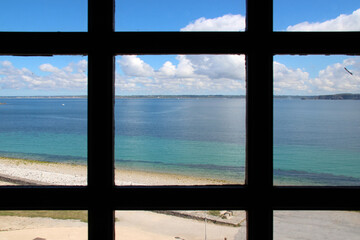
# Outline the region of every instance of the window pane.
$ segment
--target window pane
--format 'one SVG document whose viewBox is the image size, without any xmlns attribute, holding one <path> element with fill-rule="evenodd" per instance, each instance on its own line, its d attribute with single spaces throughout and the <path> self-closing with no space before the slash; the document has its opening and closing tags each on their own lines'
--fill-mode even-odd
<svg viewBox="0 0 360 240">
<path fill-rule="evenodd" d="M 137 239 L 141 240 L 148 239 L 155 239 L 159 240 L 166 239 L 191 239 L 195 240 L 205 239 L 209 240 L 222 239 L 232 240 L 239 239 L 246 239 L 246 215 L 245 211 L 217 211 L 214 210 L 210 211 L 161 211 L 156 212 L 144 211 L 116 211 L 115 217 L 115 240 Z"/>
<path fill-rule="evenodd" d="M 294 1 L 282 0 L 274 0 L 274 30 L 277 31 L 360 31 L 360 2 L 357 0 L 332 0 L 334 1 L 322 0 L 314 1 L 310 0 Z"/>
<path fill-rule="evenodd" d="M 116 31 L 245 31 L 245 0 L 188 0 L 178 1 L 158 0 L 154 1 L 142 0 L 116 0 L 116 12 L 115 25 Z"/>
<path fill-rule="evenodd" d="M 87 0 L 30 0 L 0 0 L 0 31 L 36 31 L 45 32 L 68 31 L 87 31 Z"/>
<path fill-rule="evenodd" d="M 87 232 L 88 232 L 87 215 L 87 211 L 0 211 L 0 239 L 14 240 L 19 239 L 35 239 L 39 240 L 43 239 L 62 240 L 70 240 L 75 239 L 80 240 L 84 240 L 88 239 Z"/>
<path fill-rule="evenodd" d="M 292 239 L 296 240 L 305 239 L 326 239 L 331 240 L 340 239 L 355 240 L 359 238 L 360 234 L 360 212 L 343 211 L 274 211 L 274 240 L 287 239 Z"/>
<path fill-rule="evenodd" d="M 287 185 L 360 185 L 360 97 L 360 58 L 352 56 L 276 56 L 274 60 L 274 179 L 276 184 Z"/>
<path fill-rule="evenodd" d="M 115 145 L 116 185 L 180 185 L 244 183 L 245 147 L 245 57 L 241 55 L 218 55 L 136 56 L 120 56 L 116 58 L 116 70 L 115 131 Z"/>
<path fill-rule="evenodd" d="M 86 185 L 87 173 L 86 167 L 87 163 L 87 57 L 77 56 L 33 57 L 22 57 L 0 56 L 0 86 L 1 92 L 0 103 L 0 181 L 4 184 L 19 184 Z"/>
</svg>

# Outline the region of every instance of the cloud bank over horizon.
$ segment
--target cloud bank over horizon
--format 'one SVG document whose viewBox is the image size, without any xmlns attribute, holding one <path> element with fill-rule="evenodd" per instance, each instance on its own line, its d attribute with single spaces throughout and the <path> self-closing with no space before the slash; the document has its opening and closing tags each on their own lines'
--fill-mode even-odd
<svg viewBox="0 0 360 240">
<path fill-rule="evenodd" d="M 15 89 L 26 89 L 46 91 L 61 90 L 87 90 L 87 60 L 82 60 L 78 62 L 71 62 L 65 67 L 61 69 L 48 63 L 45 63 L 38 66 L 41 74 L 37 74 L 25 67 L 19 68 L 15 67 L 12 62 L 5 60 L 7 61 L 0 61 L 0 90 Z"/>
<path fill-rule="evenodd" d="M 246 93 L 245 66 L 245 55 L 179 55 L 175 57 L 176 62 L 166 61 L 157 69 L 144 61 L 140 56 L 132 55 L 118 56 L 116 63 L 121 70 L 115 74 L 115 81 L 116 93 L 120 95 L 155 94 L 221 94 L 240 95 Z M 318 70 L 317 75 L 312 77 L 306 69 L 296 68 L 291 68 L 280 62 L 274 60 L 274 95 L 314 95 L 344 93 L 360 93 L 360 57 L 349 57 L 340 62 L 333 63 L 322 69 Z M 17 68 L 9 61 L 0 61 L 0 90 L 15 89 L 28 89 L 45 91 L 77 90 L 87 92 L 87 60 L 83 60 L 69 64 L 63 68 L 58 68 L 48 63 L 37 66 L 42 74 L 36 74 L 27 68 Z M 298 59 L 304 56 L 293 56 Z M 345 68 L 353 74 L 348 73 Z"/>
<path fill-rule="evenodd" d="M 177 64 L 167 61 L 158 69 L 153 68 L 142 60 L 139 56 L 133 55 L 126 55 L 120 57 L 117 63 L 120 67 L 123 74 L 116 73 L 115 86 L 118 94 L 130 93 L 163 94 L 243 94 L 245 91 L 245 55 L 180 55 L 176 56 Z"/>
</svg>

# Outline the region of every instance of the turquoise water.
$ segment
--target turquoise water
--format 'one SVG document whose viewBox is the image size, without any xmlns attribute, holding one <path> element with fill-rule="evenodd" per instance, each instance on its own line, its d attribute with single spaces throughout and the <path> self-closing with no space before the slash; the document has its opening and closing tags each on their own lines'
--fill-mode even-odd
<svg viewBox="0 0 360 240">
<path fill-rule="evenodd" d="M 115 167 L 130 169 L 173 173 L 240 182 L 244 182 L 245 160 L 245 99 L 210 99 L 116 99 L 115 110 Z M 274 99 L 274 181 L 278 184 L 335 185 L 360 185 L 360 101 L 345 100 L 341 101 L 330 100 Z M 0 99 L 5 105 L 0 105 L 0 156 L 47 161 L 87 164 L 87 99 Z"/>
<path fill-rule="evenodd" d="M 116 165 L 120 168 L 148 170 L 159 172 L 164 172 L 218 179 L 241 182 L 241 179 L 244 179 L 244 164 L 245 148 L 237 144 L 231 143 L 212 142 L 188 140 L 167 139 L 152 137 L 126 136 L 116 136 L 116 152 L 115 156 L 116 160 Z"/>
<path fill-rule="evenodd" d="M 115 107 L 115 158 L 117 167 L 146 170 L 179 174 L 224 180 L 239 183 L 244 182 L 245 150 L 245 99 L 117 99 Z"/>
<path fill-rule="evenodd" d="M 321 185 L 360 185 L 360 101 L 352 100 L 311 100 L 289 99 L 274 99 L 274 179 L 276 183 L 286 184 L 293 183 L 298 184 Z"/>
<path fill-rule="evenodd" d="M 5 101 L 6 105 L 0 105 L 0 156 L 28 159 L 47 161 L 65 162 L 86 164 L 87 158 L 87 99 L 0 99 L 0 103 Z"/>
</svg>

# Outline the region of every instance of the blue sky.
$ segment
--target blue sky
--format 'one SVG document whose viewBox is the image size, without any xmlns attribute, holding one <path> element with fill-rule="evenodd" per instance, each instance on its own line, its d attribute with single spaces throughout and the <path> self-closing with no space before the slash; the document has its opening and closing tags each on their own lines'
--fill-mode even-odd
<svg viewBox="0 0 360 240">
<path fill-rule="evenodd" d="M 187 56 L 168 55 L 164 56 L 132 56 L 116 57 L 116 92 L 123 95 L 146 94 L 245 94 L 245 58 L 241 55 L 227 55 L 219 56 L 209 55 Z M 245 0 L 116 0 L 115 31 L 245 31 Z M 86 69 L 87 57 L 77 56 L 35 57 L 18 57 L 0 56 L 0 96 L 13 95 L 73 95 L 86 94 Z M 298 95 L 329 94 L 340 92 L 360 92 L 360 58 L 351 56 L 281 56 L 274 56 L 274 93 L 281 95 L 294 94 Z M 0 0 L 0 31 L 87 31 L 87 0 Z M 274 31 L 360 31 L 360 0 L 274 0 Z M 346 73 L 344 67 L 352 71 L 353 75 Z"/>
<path fill-rule="evenodd" d="M 284 31 L 288 26 L 297 24 L 305 21 L 312 22 L 323 22 L 327 20 L 336 18 L 341 14 L 350 14 L 354 11 L 360 8 L 360 1 L 356 0 L 274 0 L 274 15 L 273 19 L 275 31 Z"/>
<path fill-rule="evenodd" d="M 116 31 L 178 31 L 183 28 L 191 22 L 202 17 L 209 19 L 219 17 L 228 14 L 240 14 L 245 16 L 245 0 L 156 0 L 152 1 L 148 0 L 116 0 L 116 14 L 115 18 L 116 26 Z"/>
<path fill-rule="evenodd" d="M 87 31 L 87 0 L 0 0 L 0 31 L 38 31 L 42 32 L 51 31 L 55 32 L 60 31 Z"/>
</svg>

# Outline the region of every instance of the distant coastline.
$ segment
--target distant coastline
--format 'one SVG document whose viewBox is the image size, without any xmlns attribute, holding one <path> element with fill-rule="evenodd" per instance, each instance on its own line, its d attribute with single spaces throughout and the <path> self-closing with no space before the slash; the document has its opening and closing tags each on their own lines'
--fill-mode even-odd
<svg viewBox="0 0 360 240">
<path fill-rule="evenodd" d="M 291 95 L 282 95 L 274 96 L 275 99 L 292 99 L 311 100 L 360 100 L 360 94 L 342 93 L 341 94 L 325 95 L 317 95 L 309 96 Z"/>
<path fill-rule="evenodd" d="M 247 96 L 243 95 L 132 95 L 122 96 L 118 95 L 114 97 L 117 99 L 196 99 L 200 98 L 204 99 L 209 98 L 244 98 Z M 88 96 L 84 95 L 80 95 L 78 96 L 0 96 L 1 99 L 75 99 L 88 98 Z"/>
<path fill-rule="evenodd" d="M 83 95 L 79 96 L 0 96 L 1 99 L 74 99 L 83 98 L 87 98 L 87 96 L 82 96 Z"/>
<path fill-rule="evenodd" d="M 211 99 L 215 98 L 222 99 L 244 99 L 247 97 L 244 95 L 127 95 L 121 96 L 123 95 L 117 95 L 114 99 Z M 274 99 L 290 99 L 313 100 L 360 100 L 360 94 L 344 93 L 339 94 L 327 95 L 311 95 L 307 96 L 299 95 L 274 95 Z M 89 97 L 85 95 L 80 95 L 76 96 L 0 96 L 0 99 L 86 99 Z M 0 106 L 6 104 L 5 102 L 0 102 Z"/>
<path fill-rule="evenodd" d="M 200 99 L 215 98 L 244 98 L 247 96 L 243 95 L 133 95 L 129 96 L 115 96 L 116 99 L 197 99 L 202 98 Z"/>
</svg>

